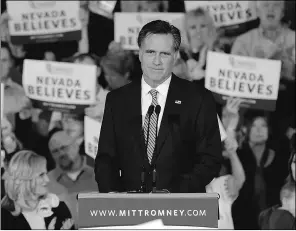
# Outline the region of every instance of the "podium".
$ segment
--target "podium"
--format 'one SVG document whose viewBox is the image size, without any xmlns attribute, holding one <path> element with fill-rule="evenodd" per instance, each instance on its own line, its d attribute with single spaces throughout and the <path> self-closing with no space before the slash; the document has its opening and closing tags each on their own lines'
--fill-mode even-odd
<svg viewBox="0 0 296 231">
<path fill-rule="evenodd" d="M 140 229 L 138 228 L 146 229 L 145 224 L 152 224 L 155 220 L 160 221 L 159 226 L 154 228 L 165 229 L 169 227 L 180 227 L 179 229 L 189 228 L 194 229 L 202 228 L 203 229 L 217 229 L 219 216 L 218 203 L 219 195 L 216 193 L 197 193 L 185 194 L 177 193 L 175 194 L 167 193 L 106 193 L 90 192 L 92 193 L 82 193 L 78 194 L 78 225 L 79 229 L 107 229 L 111 227 L 117 229 L 121 228 Z"/>
</svg>

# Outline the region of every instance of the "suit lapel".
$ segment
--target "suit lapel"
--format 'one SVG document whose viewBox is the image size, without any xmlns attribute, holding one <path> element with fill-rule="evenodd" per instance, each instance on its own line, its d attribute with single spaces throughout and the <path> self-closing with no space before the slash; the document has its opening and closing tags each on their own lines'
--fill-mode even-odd
<svg viewBox="0 0 296 231">
<path fill-rule="evenodd" d="M 175 102 L 179 100 L 182 104 L 182 92 L 178 85 L 178 77 L 177 77 L 173 74 L 172 73 L 172 77 L 168 92 L 163 115 L 159 131 L 157 140 L 156 149 L 153 156 L 152 165 L 155 163 L 159 155 L 161 155 L 161 151 L 171 129 L 170 128 L 171 124 L 174 122 L 180 121 L 180 117 L 181 105 Z"/>
<path fill-rule="evenodd" d="M 134 150 L 139 150 L 139 155 L 142 155 L 144 160 L 144 166 L 145 166 L 147 170 L 149 167 L 149 163 L 148 158 L 146 154 L 145 147 L 145 143 L 143 131 L 142 126 L 142 122 L 141 95 L 141 81 L 136 80 L 132 84 L 131 82 L 130 96 L 128 101 L 129 103 L 126 113 L 129 113 L 128 118 L 130 118 L 129 123 L 129 128 L 131 129 L 130 133 L 132 136 L 134 141 L 135 141 L 133 145 L 137 145 L 139 148 Z"/>
</svg>

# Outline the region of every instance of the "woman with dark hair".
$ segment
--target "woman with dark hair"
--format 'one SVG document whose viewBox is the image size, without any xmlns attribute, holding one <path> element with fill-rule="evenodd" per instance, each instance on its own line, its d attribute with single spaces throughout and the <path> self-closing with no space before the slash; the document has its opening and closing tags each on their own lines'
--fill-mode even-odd
<svg viewBox="0 0 296 231">
<path fill-rule="evenodd" d="M 274 150 L 271 149 L 270 144 L 270 138 L 271 132 L 269 127 L 268 118 L 262 114 L 256 114 L 258 115 L 253 115 L 250 121 L 247 125 L 247 135 L 241 149 L 237 152 L 245 171 L 246 179 L 245 183 L 240 191 L 240 195 L 234 203 L 233 206 L 233 214 L 235 229 L 258 229 L 258 216 L 261 211 L 279 202 L 278 199 L 279 192 L 282 185 L 281 179 L 278 179 L 278 171 L 280 162 L 277 161 L 278 158 Z"/>
</svg>

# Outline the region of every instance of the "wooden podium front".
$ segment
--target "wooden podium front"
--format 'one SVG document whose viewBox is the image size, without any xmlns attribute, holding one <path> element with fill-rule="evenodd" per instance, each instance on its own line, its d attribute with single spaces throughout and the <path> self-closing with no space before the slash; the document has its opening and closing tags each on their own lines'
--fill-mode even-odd
<svg viewBox="0 0 296 231">
<path fill-rule="evenodd" d="M 152 193 L 148 194 L 140 193 L 111 193 L 107 194 L 94 192 L 96 193 L 82 193 L 78 194 L 78 211 L 79 217 L 78 225 L 79 229 L 89 229 L 93 228 L 97 229 L 104 228 L 119 228 L 124 227 L 145 228 L 145 224 L 153 224 L 153 221 L 159 221 L 161 225 L 164 229 L 168 227 L 180 227 L 203 228 L 218 229 L 218 201 L 219 195 L 215 193 L 172 194 L 168 193 Z"/>
</svg>

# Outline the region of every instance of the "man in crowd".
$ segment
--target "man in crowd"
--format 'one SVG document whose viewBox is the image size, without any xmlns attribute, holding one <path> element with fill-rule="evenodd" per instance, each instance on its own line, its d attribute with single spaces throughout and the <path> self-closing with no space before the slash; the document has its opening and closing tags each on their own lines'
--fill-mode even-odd
<svg viewBox="0 0 296 231">
<path fill-rule="evenodd" d="M 107 96 L 98 149 L 95 168 L 96 180 L 101 192 L 138 190 L 144 184 L 147 192 L 151 191 L 153 186 L 156 190 L 166 189 L 171 192 L 182 193 L 205 192 L 205 187 L 219 173 L 222 157 L 220 136 L 214 99 L 209 91 L 204 88 L 199 88 L 194 84 L 186 80 L 183 80 L 171 73 L 176 60 L 181 40 L 180 31 L 175 27 L 164 21 L 156 20 L 145 25 L 141 30 L 138 37 L 139 55 L 143 73 L 142 78 L 111 92 Z M 144 173 L 145 181 L 141 183 L 141 177 Z M 156 175 L 156 180 L 151 178 Z"/>
<path fill-rule="evenodd" d="M 86 160 L 85 156 L 79 154 L 79 144 L 76 139 L 68 134 L 64 131 L 58 131 L 52 135 L 49 141 L 49 149 L 56 163 L 56 168 L 49 172 L 48 176 L 51 182 L 57 182 L 64 189 L 57 193 L 56 190 L 49 187 L 50 191 L 54 192 L 57 194 L 65 196 L 67 203 L 74 219 L 76 220 L 78 217 L 76 206 L 77 202 L 77 194 L 81 192 L 85 192 L 98 191 L 98 188 L 94 176 L 92 168 L 86 164 Z"/>
</svg>

